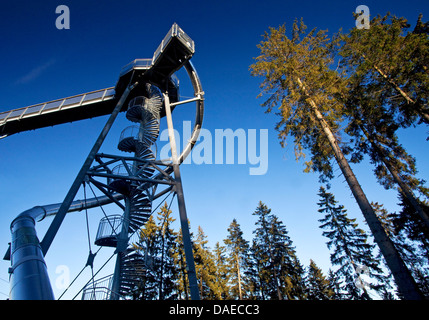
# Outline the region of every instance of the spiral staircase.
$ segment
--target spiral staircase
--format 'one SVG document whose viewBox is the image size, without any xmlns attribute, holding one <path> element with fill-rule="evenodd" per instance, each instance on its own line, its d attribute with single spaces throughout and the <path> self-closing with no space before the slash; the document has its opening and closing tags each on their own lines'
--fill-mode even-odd
<svg viewBox="0 0 429 320">
<path fill-rule="evenodd" d="M 143 183 L 129 178 L 133 177 L 150 179 L 156 170 L 150 165 L 156 158 L 153 148 L 159 134 L 160 116 L 160 111 L 163 103 L 161 93 L 154 85 L 146 84 L 146 96 L 137 96 L 129 102 L 125 118 L 137 124 L 126 128 L 122 131 L 118 145 L 119 151 L 134 153 L 134 157 L 142 161 L 125 162 L 118 165 L 112 169 L 113 178 L 109 177 L 107 183 L 112 191 L 122 193 L 127 200 L 128 206 L 123 215 L 116 215 L 106 216 L 100 221 L 95 242 L 95 245 L 116 248 L 117 254 L 117 265 L 118 273 L 89 283 L 83 290 L 82 299 L 103 299 L 103 300 L 132 297 L 134 291 L 143 281 L 148 269 L 148 259 L 141 248 L 135 248 L 128 242 L 126 248 L 120 248 L 119 244 L 121 235 L 126 234 L 126 239 L 140 230 L 150 217 L 152 210 L 152 201 L 147 191 L 147 184 L 142 188 Z M 113 289 L 115 280 L 118 285 Z M 114 279 L 115 275 L 118 279 Z"/>
</svg>

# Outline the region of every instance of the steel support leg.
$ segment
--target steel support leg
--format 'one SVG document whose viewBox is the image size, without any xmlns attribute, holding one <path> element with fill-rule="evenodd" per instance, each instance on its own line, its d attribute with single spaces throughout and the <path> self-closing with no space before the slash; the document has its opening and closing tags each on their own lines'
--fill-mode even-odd
<svg viewBox="0 0 429 320">
<path fill-rule="evenodd" d="M 120 296 L 120 289 L 122 278 L 122 271 L 123 261 L 124 255 L 128 246 L 128 234 L 130 215 L 130 200 L 127 195 L 124 199 L 125 201 L 125 208 L 122 220 L 122 228 L 118 238 L 116 249 L 117 258 L 112 282 L 112 290 L 110 300 L 119 300 Z"/>
<path fill-rule="evenodd" d="M 192 300 L 200 300 L 195 268 L 194 258 L 190 236 L 188 221 L 184 197 L 179 166 L 176 145 L 174 134 L 173 124 L 170 104 L 168 94 L 163 94 L 168 128 L 169 138 L 171 149 L 175 182 L 175 186 L 178 202 L 179 211 L 182 234 L 187 268 L 189 285 L 191 297 Z"/>
</svg>

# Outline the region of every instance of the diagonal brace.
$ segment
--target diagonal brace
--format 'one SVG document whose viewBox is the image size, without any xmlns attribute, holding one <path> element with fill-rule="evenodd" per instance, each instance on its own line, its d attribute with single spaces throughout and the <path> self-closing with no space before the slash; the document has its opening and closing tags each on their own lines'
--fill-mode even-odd
<svg viewBox="0 0 429 320">
<path fill-rule="evenodd" d="M 89 170 L 91 165 L 114 122 L 130 92 L 137 84 L 137 82 L 126 88 L 109 118 L 86 159 L 70 189 L 60 207 L 44 237 L 41 242 L 41 246 L 44 257 L 53 241 L 53 240 L 61 225 L 64 218 L 84 179 L 88 170 Z"/>
</svg>

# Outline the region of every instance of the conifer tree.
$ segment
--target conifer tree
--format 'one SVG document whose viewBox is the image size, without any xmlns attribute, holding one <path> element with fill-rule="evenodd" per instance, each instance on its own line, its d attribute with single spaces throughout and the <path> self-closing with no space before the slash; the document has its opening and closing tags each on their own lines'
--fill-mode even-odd
<svg viewBox="0 0 429 320">
<path fill-rule="evenodd" d="M 178 280 L 178 269 L 175 261 L 177 234 L 170 226 L 176 220 L 171 217 L 172 212 L 168 207 L 166 202 L 155 215 L 151 215 L 146 223 L 139 233 L 139 239 L 134 248 L 141 251 L 145 257 L 146 265 L 147 269 L 143 284 L 136 295 L 140 299 L 147 300 L 160 299 L 158 300 L 177 299 L 177 293 L 176 284 Z"/>
<path fill-rule="evenodd" d="M 242 300 L 244 296 L 243 293 L 243 282 L 242 278 L 243 270 L 248 254 L 249 246 L 248 241 L 243 238 L 243 233 L 236 219 L 233 220 L 227 230 L 229 234 L 224 241 L 228 249 L 229 255 L 229 263 L 231 267 L 230 276 L 230 280 L 232 284 L 230 289 L 231 291 L 231 299 L 238 299 Z"/>
<path fill-rule="evenodd" d="M 196 239 L 194 243 L 194 252 L 195 264 L 197 279 L 199 282 L 200 295 L 201 299 L 206 300 L 210 300 L 215 299 L 220 293 L 216 289 L 216 268 L 213 255 L 207 245 L 207 237 L 201 227 L 199 225 Z"/>
<path fill-rule="evenodd" d="M 175 246 L 177 234 L 171 227 L 171 224 L 176 220 L 170 216 L 172 212 L 168 207 L 166 202 L 160 209 L 157 216 L 158 222 L 158 234 L 157 238 L 159 242 L 159 246 L 158 273 L 158 283 L 159 281 L 158 289 L 159 293 L 158 295 L 160 300 L 171 299 L 175 299 L 177 293 L 175 289 L 178 275 L 178 269 L 174 260 Z"/>
<path fill-rule="evenodd" d="M 334 292 L 330 285 L 330 281 L 324 276 L 322 271 L 316 264 L 313 260 L 310 260 L 310 264 L 308 268 L 306 280 L 306 299 L 311 300 L 331 300 L 334 296 Z"/>
<path fill-rule="evenodd" d="M 334 300 L 343 300 L 344 296 L 341 289 L 341 282 L 338 275 L 331 269 L 329 269 L 328 274 L 328 278 L 327 278 L 329 285 L 329 289 L 331 290 L 332 294 L 331 299 Z"/>
<path fill-rule="evenodd" d="M 216 266 L 215 271 L 214 288 L 215 286 L 215 300 L 224 300 L 231 299 L 230 289 L 229 285 L 230 279 L 229 265 L 227 261 L 227 251 L 225 246 L 221 246 L 218 241 L 215 245 L 213 252 L 215 265 Z"/>
<path fill-rule="evenodd" d="M 255 236 L 252 244 L 251 253 L 249 260 L 250 266 L 247 272 L 256 273 L 252 284 L 255 294 L 263 299 L 273 299 L 277 300 L 290 299 L 302 299 L 304 295 L 303 280 L 304 271 L 297 257 L 292 242 L 284 225 L 271 211 L 264 203 L 260 202 L 253 215 L 258 217 L 256 224 L 257 228 L 254 231 Z"/>
<path fill-rule="evenodd" d="M 245 281 L 247 285 L 248 289 L 248 295 L 250 299 L 255 300 L 264 300 L 268 299 L 267 294 L 267 290 L 265 280 L 265 273 L 264 266 L 265 262 L 263 258 L 263 249 L 259 245 L 255 239 L 253 239 L 251 247 L 249 249 L 249 254 L 248 258 L 245 262 L 244 275 L 245 273 Z"/>
<path fill-rule="evenodd" d="M 181 228 L 180 228 L 176 239 L 175 250 L 174 258 L 175 264 L 178 270 L 178 279 L 176 283 L 176 288 L 178 296 L 178 299 L 183 300 L 190 300 L 190 291 L 187 272 L 187 268 L 186 257 L 183 243 L 182 232 Z M 195 242 L 193 232 L 191 232 L 191 226 L 189 220 L 188 223 L 190 233 L 189 233 L 194 255 L 196 250 L 195 246 Z"/>
<path fill-rule="evenodd" d="M 371 287 L 366 285 L 360 277 L 359 270 L 367 270 L 369 276 L 380 281 L 384 280 L 378 261 L 374 258 L 373 253 L 374 246 L 368 243 L 368 238 L 365 232 L 359 228 L 356 219 L 348 218 L 346 209 L 342 205 L 338 205 L 333 195 L 321 187 L 319 193 L 320 199 L 318 212 L 325 214 L 324 218 L 318 220 L 321 222 L 320 228 L 324 230 L 322 234 L 329 239 L 327 243 L 328 248 L 333 250 L 330 257 L 332 265 L 338 265 L 337 274 L 343 280 L 342 289 L 345 291 L 347 299 L 371 299 L 367 290 Z"/>
<path fill-rule="evenodd" d="M 429 236 L 425 227 L 415 210 L 415 209 L 405 197 L 400 194 L 399 196 L 401 209 L 398 213 L 388 214 L 386 219 L 390 226 L 389 230 L 393 235 L 395 242 L 405 261 L 409 267 L 420 289 L 427 299 L 429 296 Z M 429 206 L 425 203 L 421 203 L 421 205 L 425 211 L 429 213 Z"/>
<path fill-rule="evenodd" d="M 147 267 L 146 275 L 143 279 L 139 287 L 139 292 L 134 292 L 135 299 L 144 300 L 154 300 L 158 298 L 159 290 L 158 291 L 159 285 L 157 274 L 158 256 L 159 251 L 158 230 L 154 216 L 152 214 L 139 233 L 139 240 L 134 244 L 134 248 L 141 251 L 145 257 L 145 263 Z"/>
<path fill-rule="evenodd" d="M 261 53 L 251 67 L 251 75 L 263 77 L 260 96 L 267 93 L 269 97 L 263 104 L 269 112 L 278 107 L 280 119 L 276 127 L 283 146 L 288 136 L 293 136 L 297 158 L 303 157 L 305 148 L 311 152 L 311 161 L 306 162 L 306 171 L 313 170 L 320 173 L 321 181 L 326 182 L 333 177 L 332 159 L 336 160 L 346 180 L 391 271 L 394 276 L 400 290 L 407 299 L 422 299 L 422 295 L 391 240 L 387 236 L 350 166 L 344 155 L 346 151 L 351 151 L 341 143 L 340 126 L 344 118 L 344 104 L 337 98 L 345 92 L 346 84 L 343 77 L 332 68 L 335 56 L 334 45 L 338 44 L 338 39 L 331 40 L 327 36 L 325 31 L 312 30 L 306 34 L 306 27 L 303 22 L 299 23 L 295 21 L 290 40 L 285 33 L 286 29 L 283 25 L 278 29 L 270 28 L 270 33 L 265 33 L 264 39 L 258 47 Z"/>
<path fill-rule="evenodd" d="M 182 238 L 182 233 L 180 228 L 177 238 L 175 246 L 176 250 L 175 251 L 174 258 L 175 264 L 178 270 L 178 279 L 176 285 L 178 299 L 183 300 L 190 300 L 190 294 L 187 273 L 187 269 L 186 260 L 183 243 Z M 194 234 L 190 233 L 191 241 L 193 244 L 193 235 Z"/>
<path fill-rule="evenodd" d="M 347 75 L 348 91 L 343 95 L 348 117 L 350 121 L 345 131 L 351 135 L 354 143 L 352 159 L 357 162 L 363 158 L 363 154 L 369 154 L 372 163 L 376 166 L 374 171 L 379 182 L 386 188 L 396 187 L 410 202 L 415 208 L 429 230 L 429 219 L 419 204 L 418 197 L 413 193 L 418 192 L 425 198 L 429 198 L 429 189 L 424 186 L 424 181 L 416 178 L 417 169 L 414 158 L 408 154 L 399 142 L 396 133 L 397 129 L 402 126 L 408 126 L 413 123 L 419 111 L 418 105 L 425 105 L 425 110 L 420 116 L 425 115 L 429 122 L 429 109 L 427 105 L 428 91 L 424 88 L 429 80 L 427 73 L 421 66 L 422 53 L 429 60 L 428 42 L 425 35 L 404 34 L 408 25 L 406 19 L 393 17 L 388 14 L 382 18 L 378 16 L 373 19 L 369 30 L 352 29 L 348 34 L 341 34 L 342 44 L 339 51 L 342 61 L 342 67 Z M 410 96 L 420 96 L 420 103 L 415 101 Z M 412 58 L 418 53 L 420 59 Z M 391 91 L 397 91 L 397 98 Z M 404 92 L 411 90 L 412 95 Z M 405 81 L 403 86 L 399 81 Z M 403 111 L 398 115 L 398 109 Z M 415 84 L 410 87 L 411 82 Z"/>
<path fill-rule="evenodd" d="M 427 24 L 421 23 L 422 15 L 419 16 L 416 26 L 412 32 L 406 31 L 410 26 L 405 18 L 392 16 L 388 13 L 384 17 L 376 16 L 371 20 L 369 29 L 352 29 L 349 34 L 342 37 L 344 41 L 341 52 L 348 66 L 354 68 L 357 75 L 361 78 L 365 78 L 383 92 L 384 98 L 389 100 L 389 111 L 394 112 L 399 126 L 407 127 L 420 121 L 429 124 L 429 108 L 428 104 L 429 92 L 429 76 L 427 69 L 429 58 L 429 39 L 427 31 Z"/>
</svg>

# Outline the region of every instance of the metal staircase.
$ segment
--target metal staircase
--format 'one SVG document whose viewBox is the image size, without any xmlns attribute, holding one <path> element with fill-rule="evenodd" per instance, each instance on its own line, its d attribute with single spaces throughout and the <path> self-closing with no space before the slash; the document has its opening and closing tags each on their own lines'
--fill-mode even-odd
<svg viewBox="0 0 429 320">
<path fill-rule="evenodd" d="M 121 163 L 112 169 L 113 178 L 108 178 L 108 186 L 115 192 L 123 193 L 127 204 L 123 215 L 105 216 L 100 222 L 95 243 L 100 246 L 115 247 L 117 252 L 117 261 L 116 272 L 109 281 L 94 282 L 89 284 L 84 290 L 82 299 L 114 299 L 130 297 L 137 288 L 141 286 L 148 271 L 147 260 L 141 248 L 135 248 L 129 242 L 129 235 L 135 234 L 149 219 L 152 209 L 152 200 L 148 191 L 148 184 L 130 178 L 142 178 L 149 179 L 153 177 L 155 170 L 149 163 L 157 158 L 152 148 L 159 134 L 160 116 L 160 111 L 163 103 L 161 93 L 158 88 L 150 84 L 146 84 L 146 96 L 139 96 L 134 98 L 129 102 L 126 114 L 127 119 L 140 125 L 125 128 L 121 134 L 118 145 L 118 149 L 125 152 L 134 153 L 134 157 L 145 161 L 129 161 Z M 128 242 L 125 248 L 120 246 L 121 238 Z"/>
<path fill-rule="evenodd" d="M 150 272 L 147 266 L 147 260 L 140 252 L 140 251 L 129 248 L 124 253 L 120 253 L 121 257 L 121 278 L 119 292 L 119 296 L 132 296 L 136 289 L 140 288 L 144 283 L 147 272 Z"/>
</svg>

